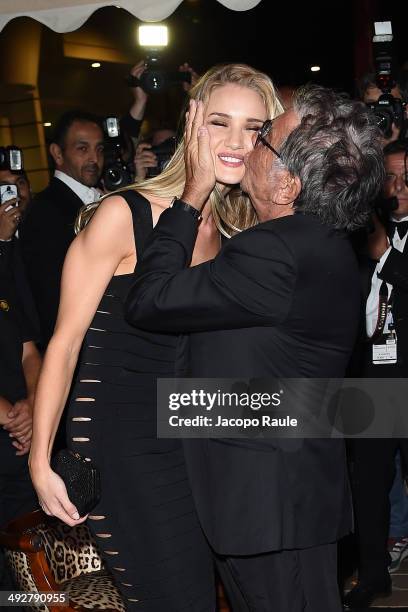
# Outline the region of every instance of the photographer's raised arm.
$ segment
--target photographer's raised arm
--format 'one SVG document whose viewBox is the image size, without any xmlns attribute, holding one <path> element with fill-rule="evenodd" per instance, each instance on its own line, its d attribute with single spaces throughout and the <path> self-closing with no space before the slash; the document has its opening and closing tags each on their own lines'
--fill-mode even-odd
<svg viewBox="0 0 408 612">
<path fill-rule="evenodd" d="M 77 523 L 76 509 L 69 501 L 63 481 L 51 469 L 49 463 L 55 435 L 69 392 L 82 341 L 98 306 L 108 283 L 122 261 L 132 256 L 134 249 L 133 227 L 130 209 L 120 197 L 111 197 L 101 203 L 92 220 L 73 242 L 68 252 L 64 265 L 61 288 L 61 299 L 56 327 L 46 353 L 35 399 L 32 446 L 29 460 L 33 483 L 45 511 L 72 525 Z"/>
<path fill-rule="evenodd" d="M 128 112 L 120 119 L 120 127 L 122 132 L 126 132 L 130 137 L 136 141 L 139 137 L 141 127 L 144 117 L 148 96 L 141 86 L 137 85 L 130 88 L 132 93 L 133 100 Z M 139 79 L 146 68 L 144 60 L 141 60 L 131 68 L 130 76 Z"/>
</svg>

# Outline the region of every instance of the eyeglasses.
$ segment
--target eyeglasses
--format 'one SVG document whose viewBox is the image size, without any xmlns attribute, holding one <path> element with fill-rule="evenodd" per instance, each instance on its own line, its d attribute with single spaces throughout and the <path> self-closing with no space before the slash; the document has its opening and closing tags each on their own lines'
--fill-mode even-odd
<svg viewBox="0 0 408 612">
<path fill-rule="evenodd" d="M 395 183 L 395 182 L 397 178 L 401 178 L 404 183 L 405 183 L 406 187 L 408 187 L 408 151 L 405 151 L 404 160 L 404 172 L 398 175 L 392 172 L 387 172 L 386 175 L 386 182 L 391 183 Z"/>
<path fill-rule="evenodd" d="M 386 182 L 391 183 L 395 183 L 397 179 L 398 178 L 402 179 L 402 180 L 408 188 L 408 172 L 404 172 L 399 174 L 391 173 L 387 173 L 385 178 Z"/>
<path fill-rule="evenodd" d="M 269 149 L 281 160 L 281 156 L 277 150 L 266 140 L 266 136 L 268 135 L 272 128 L 273 120 L 267 119 L 264 123 L 258 132 L 254 147 L 257 147 L 261 143 Z"/>
</svg>

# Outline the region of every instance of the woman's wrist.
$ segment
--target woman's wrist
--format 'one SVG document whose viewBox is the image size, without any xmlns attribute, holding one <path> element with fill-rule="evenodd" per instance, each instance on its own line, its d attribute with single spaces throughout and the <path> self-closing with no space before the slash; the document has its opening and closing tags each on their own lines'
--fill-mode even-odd
<svg viewBox="0 0 408 612">
<path fill-rule="evenodd" d="M 33 450 L 32 446 L 28 462 L 31 471 L 39 472 L 50 467 L 50 463 L 48 453 L 44 451 L 39 451 Z"/>
</svg>

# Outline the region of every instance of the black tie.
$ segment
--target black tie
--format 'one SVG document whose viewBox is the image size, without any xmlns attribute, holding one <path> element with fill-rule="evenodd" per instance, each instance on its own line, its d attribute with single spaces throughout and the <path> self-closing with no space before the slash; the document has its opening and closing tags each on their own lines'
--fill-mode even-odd
<svg viewBox="0 0 408 612">
<path fill-rule="evenodd" d="M 404 237 L 408 230 L 408 220 L 406 221 L 397 222 L 393 221 L 390 221 L 390 236 L 392 239 L 395 233 L 396 228 L 400 239 Z"/>
</svg>

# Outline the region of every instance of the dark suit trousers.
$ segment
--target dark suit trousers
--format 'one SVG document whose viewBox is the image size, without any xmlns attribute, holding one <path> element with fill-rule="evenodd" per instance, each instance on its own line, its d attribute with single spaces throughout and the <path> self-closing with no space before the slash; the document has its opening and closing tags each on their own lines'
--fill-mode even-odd
<svg viewBox="0 0 408 612">
<path fill-rule="evenodd" d="M 337 544 L 333 543 L 304 549 L 272 552 L 260 555 L 244 557 L 217 557 L 217 567 L 233 611 L 240 612 L 340 612 L 342 609 L 337 581 Z"/>
<path fill-rule="evenodd" d="M 389 495 L 395 476 L 395 454 L 400 449 L 404 473 L 408 465 L 408 438 L 372 438 L 349 440 L 349 448 L 351 452 L 351 475 L 355 520 L 356 537 L 359 560 L 358 567 L 360 581 L 366 583 L 381 581 L 388 578 L 388 566 L 390 562 L 387 545 L 390 517 L 390 508 Z M 408 368 L 397 365 L 375 365 L 370 362 L 371 352 L 371 347 L 367 346 L 362 375 L 367 378 L 406 378 Z"/>
<path fill-rule="evenodd" d="M 395 454 L 399 447 L 403 461 L 407 465 L 408 455 L 408 439 L 355 439 L 351 441 L 352 459 L 351 477 L 352 483 L 356 525 L 356 534 L 359 553 L 359 579 L 363 582 L 383 581 L 387 577 L 390 558 L 387 549 L 390 515 L 389 493 L 392 487 L 395 475 Z"/>
<path fill-rule="evenodd" d="M 18 515 L 35 509 L 38 505 L 37 498 L 32 486 L 27 463 L 28 455 L 20 456 L 15 455 L 16 450 L 12 445 L 8 433 L 4 430 L 0 430 L 0 527 L 17 517 Z M 12 584 L 11 579 L 5 567 L 3 552 L 0 547 L 0 588 L 7 589 L 12 588 Z"/>
</svg>

